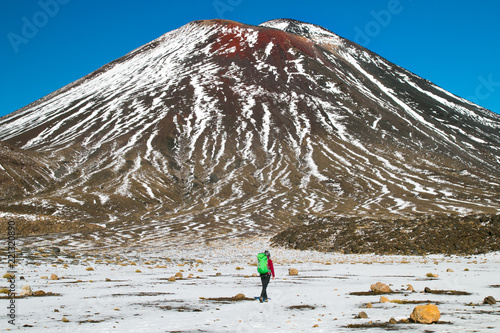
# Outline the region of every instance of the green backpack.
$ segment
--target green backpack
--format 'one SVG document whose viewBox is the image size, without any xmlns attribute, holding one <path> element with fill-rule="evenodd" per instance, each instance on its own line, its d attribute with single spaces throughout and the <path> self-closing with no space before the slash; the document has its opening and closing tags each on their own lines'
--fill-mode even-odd
<svg viewBox="0 0 500 333">
<path fill-rule="evenodd" d="M 268 257 L 263 253 L 259 253 L 257 256 L 258 261 L 258 265 L 257 270 L 260 274 L 265 274 L 269 272 L 268 265 Z"/>
</svg>

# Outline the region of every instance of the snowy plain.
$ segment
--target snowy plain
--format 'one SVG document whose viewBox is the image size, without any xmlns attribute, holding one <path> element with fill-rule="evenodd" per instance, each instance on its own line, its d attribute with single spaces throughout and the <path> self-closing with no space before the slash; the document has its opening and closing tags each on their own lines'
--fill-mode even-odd
<svg viewBox="0 0 500 333">
<path fill-rule="evenodd" d="M 28 255 L 20 253 L 17 269 L 16 286 L 18 293 L 23 285 L 30 285 L 33 291 L 40 290 L 56 294 L 55 296 L 16 298 L 16 326 L 9 325 L 6 318 L 8 300 L 0 298 L 0 307 L 5 312 L 0 323 L 2 331 L 45 332 L 225 332 L 383 332 L 397 330 L 412 332 L 496 332 L 500 330 L 500 305 L 483 305 L 483 299 L 490 295 L 500 300 L 500 253 L 461 257 L 440 255 L 426 256 L 388 256 L 323 253 L 271 247 L 268 239 L 237 239 L 167 248 L 131 248 L 77 251 L 66 249 L 54 254 L 50 247 L 31 249 Z M 409 323 L 387 324 L 391 317 L 398 321 L 408 318 L 416 304 L 380 303 L 381 295 L 352 295 L 356 292 L 370 292 L 370 285 L 379 281 L 388 284 L 395 294 L 384 295 L 390 300 L 438 304 L 441 314 L 440 323 L 428 325 Z M 260 294 L 260 277 L 251 276 L 256 272 L 256 254 L 266 249 L 271 251 L 277 277 L 269 284 L 268 293 L 271 300 L 267 303 L 260 303 L 252 298 Z M 432 290 L 463 291 L 471 295 L 434 294 L 422 292 L 427 287 Z M 230 299 L 241 292 L 248 299 L 236 301 Z M 292 277 L 287 273 L 290 268 L 297 268 L 300 274 Z M 184 278 L 173 281 L 167 280 L 179 272 Z M 362 310 L 369 316 L 365 319 L 355 318 Z M 406 291 L 408 283 L 414 287 L 415 292 Z M 51 280 L 51 274 L 56 274 L 59 280 Z M 348 325 L 366 325 L 360 328 L 353 328 Z M 439 276 L 430 278 L 428 272 Z"/>
</svg>

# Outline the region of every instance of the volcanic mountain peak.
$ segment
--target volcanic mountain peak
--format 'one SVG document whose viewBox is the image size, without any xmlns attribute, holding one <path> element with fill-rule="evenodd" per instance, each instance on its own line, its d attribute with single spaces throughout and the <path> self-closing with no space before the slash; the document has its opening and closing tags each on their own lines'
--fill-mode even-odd
<svg viewBox="0 0 500 333">
<path fill-rule="evenodd" d="M 273 28 L 285 31 L 286 32 L 310 38 L 316 36 L 322 36 L 337 37 L 339 36 L 330 31 L 320 26 L 291 19 L 274 19 L 260 24 L 259 26 Z"/>
<path fill-rule="evenodd" d="M 145 223 L 136 230 L 154 228 L 158 235 L 144 234 L 148 237 L 162 237 L 161 232 L 194 230 L 206 236 L 217 233 L 238 234 L 261 231 L 294 221 L 302 214 L 401 216 L 447 212 L 490 212 L 499 210 L 500 117 L 444 90 L 363 48 L 317 26 L 292 20 L 273 20 L 256 27 L 222 19 L 193 22 L 166 34 L 79 80 L 12 114 L 0 119 L 0 140 L 36 153 L 37 170 L 24 186 L 32 197 L 14 201 L 0 201 L 3 210 L 34 211 L 93 222 L 122 221 Z M 4 179 L 17 180 L 15 162 L 0 167 Z M 18 187 L 10 191 L 22 192 Z"/>
</svg>

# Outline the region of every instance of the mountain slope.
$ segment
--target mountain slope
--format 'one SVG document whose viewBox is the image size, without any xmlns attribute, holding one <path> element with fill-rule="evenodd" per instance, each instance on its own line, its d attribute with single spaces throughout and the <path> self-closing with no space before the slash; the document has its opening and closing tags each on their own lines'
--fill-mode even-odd
<svg viewBox="0 0 500 333">
<path fill-rule="evenodd" d="M 106 224 L 117 233 L 142 233 L 143 240 L 162 237 L 165 233 L 193 233 L 207 237 L 273 230 L 294 220 L 301 214 L 324 214 L 383 217 L 441 213 L 497 212 L 499 208 L 500 117 L 452 94 L 321 27 L 292 20 L 276 20 L 253 26 L 222 20 L 194 21 L 166 34 L 83 78 L 12 114 L 0 119 L 0 141 L 46 156 L 53 164 L 54 186 L 26 199 L 2 201 L 3 210 L 43 204 L 48 213 L 61 205 L 66 208 L 55 211 L 68 218 Z"/>
<path fill-rule="evenodd" d="M 54 179 L 52 171 L 55 165 L 35 152 L 25 152 L 13 146 L 0 142 L 0 177 L 1 187 L 0 200 L 20 199 L 27 195 L 32 195 L 48 187 Z"/>
</svg>

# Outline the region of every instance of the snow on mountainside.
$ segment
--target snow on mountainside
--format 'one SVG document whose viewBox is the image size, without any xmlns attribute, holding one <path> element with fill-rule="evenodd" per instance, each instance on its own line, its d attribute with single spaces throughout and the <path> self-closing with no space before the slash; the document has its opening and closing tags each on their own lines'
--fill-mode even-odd
<svg viewBox="0 0 500 333">
<path fill-rule="evenodd" d="M 500 211 L 500 117 L 448 92 L 365 49 L 318 26 L 291 20 L 274 20 L 255 26 L 222 20 L 194 21 L 170 32 L 79 80 L 11 114 L 0 119 L 0 140 L 50 160 L 51 186 L 45 186 L 29 197 L 0 201 L 2 211 L 16 211 L 35 206 L 46 215 L 97 223 L 106 223 L 119 242 L 134 234 L 144 242 L 171 233 L 214 237 L 274 230 L 296 220 L 300 214 L 320 214 L 362 216 L 408 216 L 416 214 L 490 212 Z M 3 167 L 0 173 L 13 173 Z"/>
</svg>

